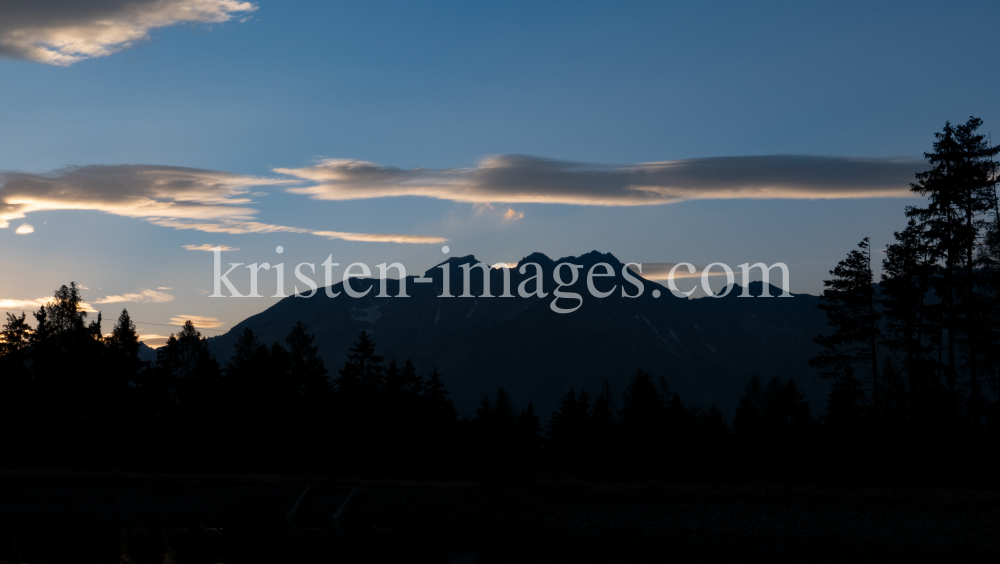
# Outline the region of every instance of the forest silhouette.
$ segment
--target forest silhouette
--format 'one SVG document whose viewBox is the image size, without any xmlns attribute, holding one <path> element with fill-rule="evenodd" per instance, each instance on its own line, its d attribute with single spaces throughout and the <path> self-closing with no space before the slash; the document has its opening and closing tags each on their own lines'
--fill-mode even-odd
<svg viewBox="0 0 1000 564">
<path fill-rule="evenodd" d="M 516 405 L 503 387 L 483 400 L 473 416 L 459 416 L 437 369 L 421 375 L 411 361 L 386 360 L 369 334 L 362 331 L 340 368 L 332 372 L 323 363 L 308 327 L 297 323 L 281 343 L 265 344 L 248 328 L 241 333 L 226 364 L 220 365 L 190 320 L 158 350 L 154 362 L 141 361 L 139 337 L 126 309 L 105 335 L 100 314 L 90 322 L 77 284 L 64 286 L 32 316 L 8 314 L 0 338 L 0 421 L 5 431 L 4 468 L 119 468 L 163 472 L 319 472 L 347 476 L 531 479 L 550 475 L 602 479 L 762 480 L 908 484 L 996 484 L 992 458 L 1000 437 L 1000 205 L 996 192 L 998 152 L 979 131 L 981 119 L 945 125 L 926 157 L 932 169 L 918 175 L 911 190 L 926 198 L 927 206 L 906 208 L 907 225 L 884 251 L 881 280 L 874 280 L 873 250 L 867 237 L 832 270 L 818 306 L 826 312 L 830 331 L 815 338 L 822 352 L 810 362 L 833 384 L 823 413 L 816 418 L 793 380 L 750 378 L 730 422 L 719 409 L 694 407 L 644 370 L 635 371 L 626 389 L 569 390 L 549 420 L 541 421 L 532 404 Z M 623 352 L 614 364 L 631 373 L 636 365 Z"/>
</svg>

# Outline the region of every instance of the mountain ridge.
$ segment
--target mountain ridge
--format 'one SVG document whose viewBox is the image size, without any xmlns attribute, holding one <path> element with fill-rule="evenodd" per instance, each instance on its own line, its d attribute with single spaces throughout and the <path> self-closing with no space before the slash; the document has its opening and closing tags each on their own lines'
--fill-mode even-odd
<svg viewBox="0 0 1000 564">
<path fill-rule="evenodd" d="M 584 388 L 595 394 L 606 378 L 619 395 L 635 371 L 640 368 L 663 380 L 689 404 L 705 407 L 716 405 L 730 417 L 749 376 L 793 378 L 811 401 L 814 412 L 823 409 L 828 386 L 806 362 L 818 350 L 810 339 L 825 330 L 825 315 L 815 307 L 819 297 L 793 293 L 793 299 L 777 297 L 781 290 L 769 284 L 772 298 L 753 297 L 736 299 L 743 290 L 737 283 L 725 298 L 678 299 L 660 284 L 630 272 L 643 286 L 642 295 L 631 297 L 638 288 L 622 276 L 623 263 L 611 254 L 595 251 L 554 260 L 537 251 L 522 258 L 517 267 L 532 261 L 541 266 L 543 298 L 518 296 L 518 284 L 532 277 L 534 268 L 522 276 L 517 268 L 509 269 L 511 297 L 502 298 L 503 268 L 489 270 L 490 297 L 483 297 L 483 277 L 476 268 L 470 272 L 470 297 L 458 297 L 463 289 L 464 264 L 477 263 L 474 255 L 451 257 L 423 273 L 432 283 L 416 283 L 416 275 L 404 278 L 408 299 L 396 298 L 401 280 L 385 279 L 387 297 L 378 297 L 380 281 L 376 278 L 351 279 L 352 289 L 369 292 L 364 298 L 328 297 L 322 288 L 309 297 L 291 296 L 235 325 L 229 332 L 209 339 L 209 345 L 222 363 L 227 359 L 238 335 L 249 326 L 266 345 L 281 341 L 296 321 L 304 321 L 315 338 L 332 378 L 342 366 L 348 349 L 363 329 L 374 336 L 379 353 L 402 362 L 409 358 L 424 375 L 437 367 L 460 412 L 472 414 L 482 398 L 502 385 L 521 407 L 531 400 L 541 415 L 547 415 L 570 388 Z M 568 315 L 553 312 L 554 267 L 563 262 L 582 265 L 576 282 L 562 291 L 581 294 L 579 299 L 558 298 L 566 309 L 578 301 L 581 307 Z M 598 291 L 616 290 L 604 299 L 591 296 L 586 286 L 586 268 L 603 261 L 614 267 L 614 276 L 593 279 Z M 449 265 L 451 298 L 441 297 L 445 263 Z M 760 281 L 748 284 L 752 296 L 760 296 L 764 285 Z M 343 292 L 343 281 L 330 287 L 335 292 Z M 660 299 L 652 296 L 653 289 L 660 290 Z M 620 295 L 624 287 L 630 297 Z"/>
</svg>

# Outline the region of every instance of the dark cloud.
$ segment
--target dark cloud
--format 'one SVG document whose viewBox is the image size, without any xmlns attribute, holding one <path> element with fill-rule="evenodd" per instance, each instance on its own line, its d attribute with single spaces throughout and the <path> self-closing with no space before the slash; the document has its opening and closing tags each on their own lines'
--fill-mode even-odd
<svg viewBox="0 0 1000 564">
<path fill-rule="evenodd" d="M 477 168 L 435 169 L 401 169 L 360 161 L 329 159 L 310 167 L 274 169 L 279 173 L 294 176 L 314 185 L 288 190 L 318 199 L 340 200 L 403 196 L 419 196 L 475 203 L 552 203 L 615 206 L 652 205 L 699 199 L 810 199 L 900 197 L 909 196 L 909 183 L 925 165 L 916 159 L 867 159 L 786 155 L 706 158 L 616 166 L 571 162 L 516 155 L 486 157 Z"/>
</svg>

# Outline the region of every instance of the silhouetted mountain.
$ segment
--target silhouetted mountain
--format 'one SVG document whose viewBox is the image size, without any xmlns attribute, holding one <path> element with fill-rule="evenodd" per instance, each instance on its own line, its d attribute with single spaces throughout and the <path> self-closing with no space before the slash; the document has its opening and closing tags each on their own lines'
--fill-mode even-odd
<svg viewBox="0 0 1000 564">
<path fill-rule="evenodd" d="M 155 362 L 156 358 L 156 349 L 150 347 L 141 341 L 139 344 L 138 352 L 137 352 L 139 360 L 150 363 Z"/>
<path fill-rule="evenodd" d="M 482 398 L 502 385 L 518 406 L 532 400 L 544 420 L 569 388 L 583 388 L 596 394 L 606 378 L 618 395 L 638 367 L 665 381 L 690 404 L 706 407 L 715 404 L 730 417 L 749 377 L 756 374 L 767 380 L 775 376 L 794 379 L 816 410 L 823 408 L 829 387 L 806 362 L 818 351 L 811 338 L 826 330 L 825 315 L 816 308 L 818 296 L 796 294 L 794 298 L 736 298 L 743 290 L 737 285 L 725 298 L 692 300 L 674 297 L 664 286 L 641 278 L 645 291 L 637 298 L 621 297 L 622 288 L 634 296 L 638 289 L 622 276 L 623 265 L 614 255 L 593 251 L 578 257 L 569 257 L 554 261 L 539 252 L 523 258 L 518 265 L 534 262 L 543 268 L 545 298 L 518 296 L 518 285 L 535 274 L 532 267 L 523 275 L 515 268 L 510 270 L 510 292 L 516 297 L 457 297 L 463 292 L 463 264 L 476 264 L 475 256 L 453 257 L 424 273 L 433 283 L 416 283 L 411 275 L 405 283 L 408 298 L 380 297 L 378 279 L 351 279 L 352 288 L 361 292 L 371 289 L 366 297 L 355 299 L 343 294 L 343 283 L 331 287 L 342 294 L 331 300 L 322 288 L 312 298 L 290 297 L 234 326 L 228 333 L 208 340 L 213 351 L 223 364 L 232 352 L 237 336 L 248 326 L 265 344 L 281 341 L 298 320 L 307 324 L 329 369 L 342 367 L 348 348 L 362 329 L 374 335 L 379 354 L 400 360 L 411 359 L 423 375 L 438 368 L 460 413 L 472 413 Z M 583 305 L 571 314 L 559 314 L 552 311 L 555 266 L 564 262 L 582 265 L 576 284 L 562 289 L 582 295 Z M 595 298 L 587 289 L 587 271 L 601 261 L 613 266 L 614 276 L 593 278 L 598 291 L 616 290 L 606 298 Z M 490 271 L 491 295 L 499 296 L 505 287 L 501 268 Z M 471 294 L 481 296 L 483 284 L 480 269 L 471 270 Z M 445 263 L 450 270 L 450 298 L 441 298 Z M 387 293 L 394 297 L 399 291 L 399 280 L 386 280 Z M 750 295 L 761 296 L 762 282 L 749 283 Z M 562 297 L 557 305 L 572 309 L 579 301 Z M 570 268 L 562 267 L 563 280 L 571 279 Z M 770 295 L 777 296 L 781 291 L 771 286 Z M 659 299 L 652 296 L 654 288 L 661 292 Z"/>
</svg>

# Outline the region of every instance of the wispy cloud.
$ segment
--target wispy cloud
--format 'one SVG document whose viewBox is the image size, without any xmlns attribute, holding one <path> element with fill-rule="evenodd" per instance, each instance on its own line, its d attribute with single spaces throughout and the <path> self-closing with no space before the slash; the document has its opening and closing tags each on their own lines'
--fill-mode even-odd
<svg viewBox="0 0 1000 564">
<path fill-rule="evenodd" d="M 353 241 L 417 244 L 430 244 L 447 242 L 449 240 L 441 237 L 400 234 L 369 234 L 329 231 L 311 231 L 312 234 L 330 239 L 335 239 Z"/>
<path fill-rule="evenodd" d="M 237 251 L 240 249 L 224 245 L 201 244 L 203 245 L 183 245 L 183 248 L 193 251 L 203 251 L 212 252 L 215 248 L 219 248 L 222 251 Z"/>
<path fill-rule="evenodd" d="M 16 234 L 30 234 L 34 232 L 34 227 L 31 225 L 26 223 L 22 223 L 15 231 Z"/>
<path fill-rule="evenodd" d="M 130 302 L 131 303 L 163 303 L 172 301 L 176 298 L 169 294 L 149 289 L 136 293 L 129 293 L 118 295 L 111 295 L 95 300 L 93 304 L 106 304 Z"/>
<path fill-rule="evenodd" d="M 305 168 L 275 168 L 275 172 L 312 182 L 312 186 L 289 188 L 289 192 L 308 195 L 321 200 L 346 200 L 406 196 L 419 196 L 480 204 L 501 203 L 544 203 L 611 206 L 654 205 L 701 199 L 813 199 L 903 197 L 910 196 L 909 183 L 925 165 L 917 159 L 872 159 L 786 155 L 706 158 L 615 166 L 552 160 L 529 156 L 505 155 L 486 158 L 476 168 L 430 169 L 403 169 L 354 160 L 329 159 Z"/>
<path fill-rule="evenodd" d="M 36 310 L 40 307 L 52 302 L 52 297 L 45 297 L 47 298 L 27 299 L 0 299 L 0 309 L 5 310 L 21 310 L 23 311 Z"/>
<path fill-rule="evenodd" d="M 473 204 L 474 216 L 498 218 L 508 221 L 516 221 L 524 218 L 524 213 L 509 207 L 504 208 L 499 208 L 488 202 L 479 202 Z"/>
<path fill-rule="evenodd" d="M 240 221 L 224 220 L 212 223 L 206 222 L 198 222 L 170 219 L 156 219 L 151 221 L 155 224 L 176 229 L 191 229 L 211 233 L 239 234 L 262 233 L 300 233 L 311 234 L 327 238 L 353 241 L 370 242 L 409 243 L 417 244 L 440 243 L 448 241 L 448 239 L 434 236 L 427 236 L 400 234 L 359 233 L 327 231 L 276 225 L 250 221 Z"/>
<path fill-rule="evenodd" d="M 511 208 L 507 208 L 503 215 L 504 219 L 510 221 L 515 221 L 524 218 L 524 213 L 515 210 Z"/>
<path fill-rule="evenodd" d="M 139 340 L 151 348 L 155 349 L 166 345 L 166 344 L 170 336 L 165 336 L 154 334 L 139 334 Z"/>
<path fill-rule="evenodd" d="M 41 307 L 49 304 L 53 302 L 53 297 L 44 297 L 33 299 L 0 299 L 0 310 L 18 311 L 34 311 Z M 88 302 L 81 302 L 80 306 L 81 310 L 91 313 L 98 312 Z"/>
<path fill-rule="evenodd" d="M 221 171 L 154 165 L 92 165 L 62 169 L 49 174 L 33 174 L 18 172 L 0 172 L 0 228 L 8 228 L 11 220 L 23 218 L 29 213 L 54 210 L 92 210 L 128 217 L 139 218 L 161 226 L 212 233 L 244 234 L 255 233 L 308 233 L 332 239 L 359 241 L 407 243 L 439 243 L 447 240 L 439 237 L 398 234 L 375 234 L 323 231 L 269 224 L 255 221 L 257 210 L 251 206 L 250 189 L 261 186 L 285 185 L 293 181 L 244 175 Z"/>
<path fill-rule="evenodd" d="M 641 274 L 637 266 L 631 265 L 627 268 L 635 273 L 640 275 L 647 280 L 665 280 L 669 279 L 671 270 L 678 263 L 651 263 L 643 262 L 641 265 Z M 689 272 L 686 266 L 678 267 L 674 273 L 674 279 L 695 278 L 700 278 L 703 274 L 704 270 L 704 266 L 692 265 L 696 268 L 694 272 Z M 710 276 L 725 276 L 725 271 L 720 267 L 716 267 L 707 274 Z"/>
<path fill-rule="evenodd" d="M 150 30 L 185 23 L 220 23 L 256 10 L 256 4 L 231 0 L 4 0 L 0 22 L 0 55 L 60 66 L 67 66 L 84 59 L 107 56 L 149 38 Z"/>
<path fill-rule="evenodd" d="M 225 323 L 215 318 L 211 317 L 181 314 L 172 318 L 169 323 L 173 325 L 183 326 L 189 319 L 194 324 L 196 328 L 201 328 L 210 329 L 219 327 L 224 325 Z"/>
<path fill-rule="evenodd" d="M 149 219 L 164 218 L 178 218 L 190 220 L 251 219 L 257 211 L 245 205 L 252 203 L 246 194 L 250 187 L 281 184 L 280 180 L 217 171 L 156 165 L 91 165 L 62 169 L 46 175 L 15 172 L 0 172 L 0 227 L 7 227 L 9 221 L 25 217 L 29 213 L 52 210 L 94 210 L 121 216 Z"/>
</svg>

